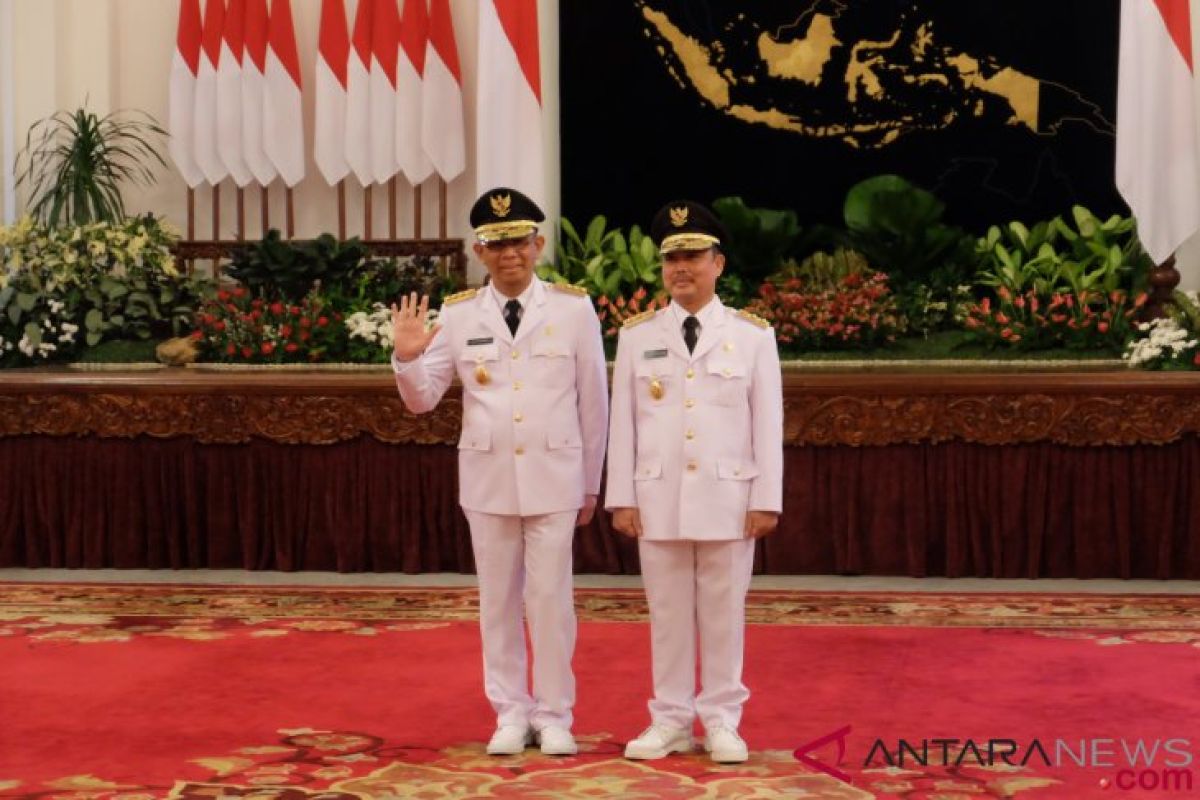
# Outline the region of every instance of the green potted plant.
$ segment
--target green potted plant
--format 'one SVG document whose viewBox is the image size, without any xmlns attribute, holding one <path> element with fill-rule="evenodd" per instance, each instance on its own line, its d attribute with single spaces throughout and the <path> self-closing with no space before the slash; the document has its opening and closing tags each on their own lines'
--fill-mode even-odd
<svg viewBox="0 0 1200 800">
<path fill-rule="evenodd" d="M 99 221 L 118 222 L 126 216 L 120 189 L 122 182 L 129 181 L 150 185 L 154 182 L 154 165 L 167 166 L 156 145 L 156 139 L 167 135 L 153 118 L 141 111 L 115 112 L 102 117 L 82 107 L 72 112 L 60 111 L 35 123 L 29 130 L 18 161 L 22 166 L 16 183 L 29 188 L 29 212 L 52 228 L 62 225 L 80 225 Z"/>
</svg>

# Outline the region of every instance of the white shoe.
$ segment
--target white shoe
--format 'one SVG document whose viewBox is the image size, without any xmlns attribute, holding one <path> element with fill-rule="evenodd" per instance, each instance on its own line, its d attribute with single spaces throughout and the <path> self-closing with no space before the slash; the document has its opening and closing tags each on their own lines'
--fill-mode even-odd
<svg viewBox="0 0 1200 800">
<path fill-rule="evenodd" d="M 526 747 L 533 743 L 533 733 L 526 725 L 505 725 L 498 728 L 490 739 L 486 749 L 488 755 L 514 755 L 522 753 Z"/>
<path fill-rule="evenodd" d="M 748 747 L 736 730 L 727 727 L 719 726 L 708 730 L 704 744 L 705 750 L 709 752 L 712 760 L 718 763 L 742 763 L 748 759 Z"/>
<path fill-rule="evenodd" d="M 692 751 L 694 744 L 690 731 L 653 723 L 635 739 L 627 743 L 624 753 L 625 758 L 635 760 L 659 759 L 674 753 Z"/>
<path fill-rule="evenodd" d="M 540 745 L 541 752 L 545 755 L 575 755 L 579 751 L 572 733 L 567 729 L 560 726 L 550 725 L 538 731 L 536 735 Z"/>
</svg>

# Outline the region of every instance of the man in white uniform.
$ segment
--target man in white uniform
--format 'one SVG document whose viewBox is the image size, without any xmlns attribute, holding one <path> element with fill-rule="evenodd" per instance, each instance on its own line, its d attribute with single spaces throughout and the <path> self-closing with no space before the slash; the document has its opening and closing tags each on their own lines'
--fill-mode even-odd
<svg viewBox="0 0 1200 800">
<path fill-rule="evenodd" d="M 654 697 L 649 704 L 652 725 L 625 747 L 626 758 L 651 759 L 693 749 L 692 728 L 697 715 L 706 730 L 705 746 L 715 762 L 746 761 L 748 748 L 737 732 L 748 691 L 742 682 L 745 597 L 751 577 L 755 538 L 775 530 L 782 505 L 782 399 L 780 367 L 773 332 L 761 318 L 725 307 L 714 293 L 726 259 L 720 249 L 726 233 L 709 209 L 686 200 L 664 206 L 653 221 L 651 232 L 663 255 L 663 278 L 672 300 L 668 308 L 630 318 L 621 331 L 613 380 L 606 503 L 617 531 L 639 538 L 639 555 L 651 619 Z M 702 691 L 696 695 L 695 674 L 698 635 Z"/>
<path fill-rule="evenodd" d="M 588 524 L 595 511 L 604 457 L 608 396 L 600 323 L 585 291 L 572 286 L 546 284 L 534 276 L 534 267 L 545 243 L 536 226 L 545 216 L 531 200 L 513 189 L 497 188 L 482 195 L 470 211 L 477 242 L 473 249 L 490 274 L 490 285 L 446 298 L 436 325 L 427 327 L 428 297 L 409 296 L 393 309 L 394 347 L 393 366 L 400 395 L 410 411 L 421 414 L 434 408 L 456 375 L 463 386 L 463 416 L 459 450 L 460 503 L 469 522 L 479 584 L 485 692 L 497 715 L 497 728 L 486 749 L 492 755 L 517 754 L 536 740 L 546 755 L 570 755 L 578 751 L 570 730 L 576 689 L 571 665 L 576 633 L 572 588 L 572 541 L 575 526 Z M 523 604 L 533 650 L 532 694 L 528 689 Z"/>
</svg>

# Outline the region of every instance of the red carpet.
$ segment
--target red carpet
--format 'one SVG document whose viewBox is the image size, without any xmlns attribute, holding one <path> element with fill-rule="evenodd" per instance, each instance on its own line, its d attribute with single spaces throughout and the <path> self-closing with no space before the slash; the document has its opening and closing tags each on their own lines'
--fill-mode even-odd
<svg viewBox="0 0 1200 800">
<path fill-rule="evenodd" d="M 640 592 L 580 591 L 577 732 L 583 750 L 578 758 L 547 759 L 531 749 L 522 758 L 492 759 L 481 752 L 492 723 L 480 686 L 473 590 L 228 589 L 187 587 L 9 585 L 0 585 L 0 797 L 66 800 L 251 797 L 290 800 L 379 797 L 592 798 L 994 798 L 1185 797 L 1200 792 L 1192 751 L 1200 751 L 1200 599 L 1183 597 L 753 593 L 745 678 L 753 693 L 742 729 L 753 751 L 749 764 L 717 768 L 700 754 L 635 765 L 620 758 L 622 743 L 645 725 L 650 651 Z M 800 763 L 793 750 L 850 725 L 840 766 L 836 740 L 814 751 L 816 767 Z M 929 739 L 929 765 L 892 766 L 902 741 L 915 749 Z M 1131 769 L 1125 753 L 1141 743 L 1143 762 Z M 823 763 L 853 781 L 847 784 L 818 767 Z M 1193 791 L 1163 788 L 1194 779 Z M 1070 760 L 1087 749 L 1087 766 Z"/>
</svg>

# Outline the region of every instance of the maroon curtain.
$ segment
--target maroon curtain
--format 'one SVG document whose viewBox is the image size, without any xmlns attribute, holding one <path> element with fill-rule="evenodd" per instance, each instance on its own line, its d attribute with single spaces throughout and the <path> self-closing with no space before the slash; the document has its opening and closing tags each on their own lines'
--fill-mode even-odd
<svg viewBox="0 0 1200 800">
<path fill-rule="evenodd" d="M 258 441 L 245 445 L 201 445 L 187 439 L 118 439 L 23 436 L 0 439 L 0 566 L 115 568 L 221 568 L 421 572 L 474 570 L 467 527 L 457 504 L 456 455 L 452 446 L 387 445 L 369 437 L 330 446 L 284 445 Z M 962 443 L 786 449 L 785 512 L 780 529 L 759 547 L 759 571 L 775 574 L 860 574 L 909 576 L 1200 578 L 1200 439 L 1191 437 L 1167 446 L 1075 448 L 1045 443 L 997 447 Z M 636 544 L 611 532 L 603 517 L 576 537 L 577 572 L 636 573 Z"/>
</svg>

